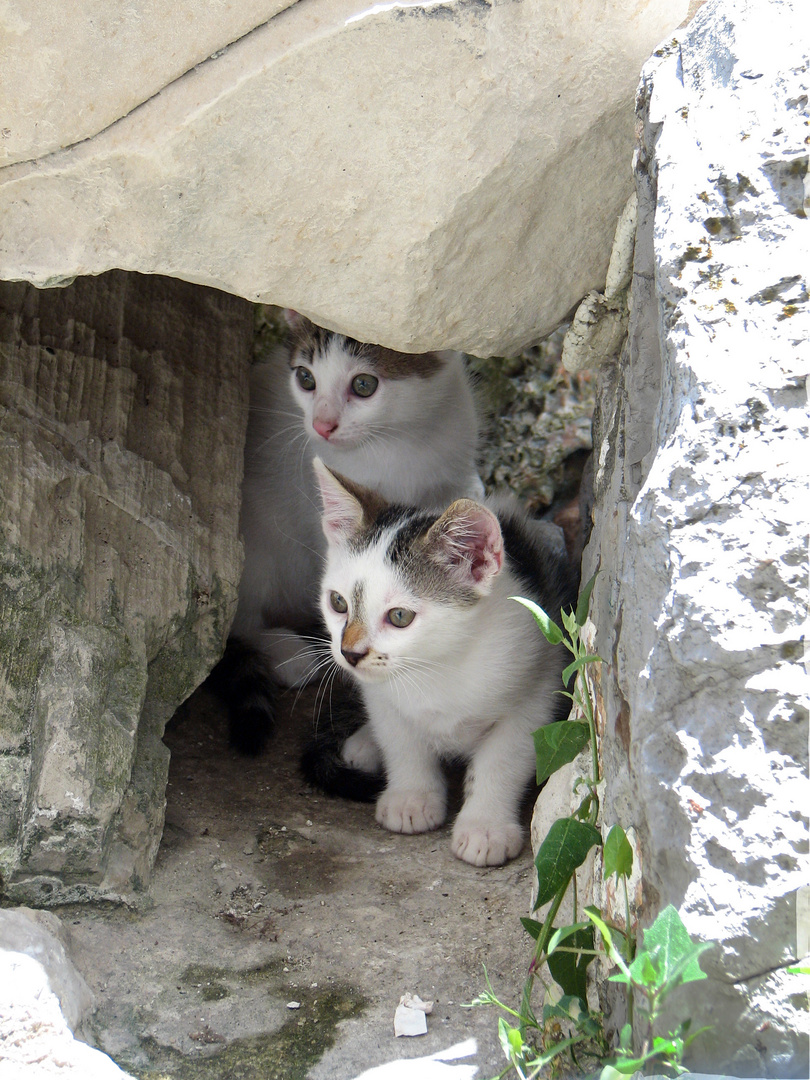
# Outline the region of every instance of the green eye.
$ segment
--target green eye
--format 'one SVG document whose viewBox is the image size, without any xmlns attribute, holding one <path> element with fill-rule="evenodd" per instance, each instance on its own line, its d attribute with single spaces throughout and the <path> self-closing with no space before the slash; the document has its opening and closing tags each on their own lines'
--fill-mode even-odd
<svg viewBox="0 0 810 1080">
<path fill-rule="evenodd" d="M 331 606 L 334 611 L 341 614 L 345 614 L 349 608 L 346 601 L 337 591 L 332 591 L 329 595 L 329 601 Z"/>
<path fill-rule="evenodd" d="M 392 626 L 399 628 L 404 628 L 411 624 L 415 617 L 415 612 L 409 609 L 399 608 L 394 608 L 387 611 L 387 619 Z"/>
<path fill-rule="evenodd" d="M 363 398 L 367 398 L 373 395 L 377 388 L 379 380 L 375 376 L 368 374 L 359 374 L 352 380 L 351 387 L 355 395 Z"/>
<path fill-rule="evenodd" d="M 301 388 L 306 391 L 313 391 L 316 386 L 316 381 L 311 371 L 303 366 L 298 366 L 295 371 L 296 380 Z"/>
</svg>

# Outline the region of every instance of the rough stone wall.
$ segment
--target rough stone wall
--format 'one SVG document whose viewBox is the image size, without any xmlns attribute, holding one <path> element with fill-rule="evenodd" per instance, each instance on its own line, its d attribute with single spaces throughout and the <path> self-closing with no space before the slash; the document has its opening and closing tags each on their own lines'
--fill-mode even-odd
<svg viewBox="0 0 810 1080">
<path fill-rule="evenodd" d="M 40 905 L 94 897 L 131 897 L 146 885 L 161 835 L 169 754 L 160 739 L 173 710 L 205 677 L 221 651 L 234 606 L 241 563 L 238 516 L 252 320 L 252 307 L 241 299 L 180 282 L 113 271 L 57 291 L 6 283 L 0 286 L 0 867 L 3 898 Z"/>
<path fill-rule="evenodd" d="M 596 451 L 594 528 L 582 575 L 601 569 L 592 604 L 596 650 L 608 661 L 600 684 L 605 822 L 633 826 L 640 839 L 644 926 L 668 903 L 677 905 L 692 936 L 720 944 L 700 961 L 710 977 L 681 996 L 680 1013 L 714 1029 L 694 1047 L 693 1067 L 740 1076 L 808 1076 L 808 1010 L 802 983 L 784 970 L 797 953 L 797 892 L 807 884 L 808 722 L 803 640 L 807 606 L 807 392 L 810 328 L 806 277 L 810 244 L 806 214 L 808 56 L 801 3 L 712 0 L 644 70 L 638 101 L 638 218 L 629 339 L 620 359 L 602 370 L 594 438 Z"/>
</svg>

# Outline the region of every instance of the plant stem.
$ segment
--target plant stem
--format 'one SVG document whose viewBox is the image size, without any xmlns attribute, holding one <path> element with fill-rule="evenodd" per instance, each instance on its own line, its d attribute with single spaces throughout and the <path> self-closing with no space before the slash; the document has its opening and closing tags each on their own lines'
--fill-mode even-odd
<svg viewBox="0 0 810 1080">
<path fill-rule="evenodd" d="M 626 876 L 622 875 L 624 891 L 626 927 L 626 944 L 627 954 L 626 959 L 629 967 L 635 957 L 635 938 L 632 932 L 630 917 L 628 889 Z M 634 1002 L 634 993 L 632 983 L 627 984 L 627 1020 L 632 1028 L 633 1024 Z"/>
<path fill-rule="evenodd" d="M 552 933 L 553 921 L 565 896 L 571 879 L 569 878 L 560 888 L 552 901 L 537 939 L 534 955 L 524 987 L 520 1009 L 520 1031 L 522 1036 L 525 1032 L 531 1010 L 531 998 L 535 977 L 535 972 L 542 962 L 546 947 Z"/>
</svg>

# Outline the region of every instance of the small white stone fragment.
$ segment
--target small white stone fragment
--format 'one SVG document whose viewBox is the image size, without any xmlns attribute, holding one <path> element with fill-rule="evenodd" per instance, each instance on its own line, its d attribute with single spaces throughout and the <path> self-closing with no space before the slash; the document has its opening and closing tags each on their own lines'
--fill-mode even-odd
<svg viewBox="0 0 810 1080">
<path fill-rule="evenodd" d="M 301 1004 L 300 1002 L 294 1000 L 287 1003 L 286 1007 L 291 1010 L 296 1010 L 300 1008 Z"/>
<path fill-rule="evenodd" d="M 421 1035 L 427 1033 L 426 1014 L 431 1013 L 433 1008 L 433 1002 L 424 1002 L 416 995 L 407 993 L 401 997 L 394 1018 L 394 1032 L 396 1037 Z"/>
</svg>

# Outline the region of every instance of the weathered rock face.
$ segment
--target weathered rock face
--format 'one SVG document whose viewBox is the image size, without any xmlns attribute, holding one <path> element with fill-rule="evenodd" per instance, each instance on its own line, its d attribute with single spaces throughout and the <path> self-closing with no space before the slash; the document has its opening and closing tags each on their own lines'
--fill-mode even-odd
<svg viewBox="0 0 810 1080">
<path fill-rule="evenodd" d="M 629 340 L 621 359 L 602 371 L 598 414 L 595 525 L 582 574 L 601 569 L 593 600 L 596 650 L 608 661 L 601 683 L 606 822 L 634 826 L 641 840 L 646 919 L 670 902 L 678 906 L 691 935 L 720 944 L 700 960 L 709 981 L 692 985 L 679 1008 L 698 1025 L 714 1024 L 711 1034 L 694 1045 L 695 1065 L 740 1076 L 805 1077 L 808 1073 L 808 1015 L 798 979 L 783 970 L 797 952 L 797 892 L 806 882 L 808 721 L 802 638 L 807 606 L 807 398 L 810 328 L 806 274 L 810 259 L 810 234 L 806 214 L 808 59 L 802 4 L 711 1 L 645 71 L 639 101 L 640 145 L 637 156 L 638 223 Z"/>
<path fill-rule="evenodd" d="M 357 0 L 307 0 L 270 18 L 279 5 L 166 5 L 155 28 L 147 16 L 135 26 L 126 3 L 90 3 L 93 19 L 74 9 L 68 27 L 29 4 L 11 5 L 15 64 L 6 70 L 12 107 L 3 141 L 17 162 L 0 171 L 0 277 L 46 285 L 58 279 L 120 267 L 213 285 L 253 300 L 292 305 L 331 328 L 407 351 L 456 346 L 481 356 L 513 353 L 553 329 L 585 292 L 603 283 L 613 231 L 631 186 L 632 102 L 641 65 L 653 48 L 686 15 L 686 0 L 553 3 L 548 0 L 441 0 L 366 7 Z"/>
<path fill-rule="evenodd" d="M 160 740 L 168 717 L 217 661 L 233 612 L 241 563 L 238 512 L 252 320 L 251 306 L 236 298 L 179 282 L 116 272 L 43 293 L 25 284 L 0 286 L 0 560 L 0 867 L 3 896 L 14 901 L 44 904 L 94 897 L 128 897 L 145 885 L 161 837 L 168 752 Z"/>
</svg>

